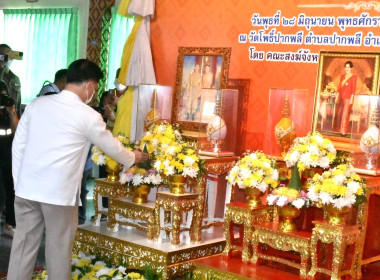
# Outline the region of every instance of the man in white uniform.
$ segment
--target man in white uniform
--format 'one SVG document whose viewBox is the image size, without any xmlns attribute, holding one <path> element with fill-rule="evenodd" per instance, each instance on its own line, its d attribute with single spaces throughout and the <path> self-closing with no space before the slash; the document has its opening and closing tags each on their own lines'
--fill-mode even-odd
<svg viewBox="0 0 380 280">
<path fill-rule="evenodd" d="M 78 207 L 80 200 L 81 178 L 91 142 L 117 161 L 128 167 L 135 163 L 147 160 L 148 156 L 140 151 L 128 151 L 123 146 L 107 129 L 101 115 L 85 104 L 89 103 L 97 89 L 99 81 L 103 75 L 99 67 L 94 63 L 85 59 L 80 59 L 72 63 L 68 68 L 66 88 L 59 94 L 39 97 L 28 105 L 19 123 L 13 143 L 12 151 L 13 159 L 12 166 L 15 189 L 15 208 L 17 227 L 13 241 L 8 273 L 8 279 L 15 280 L 25 280 L 31 278 L 44 228 L 46 228 L 46 252 L 45 256 L 49 279 L 58 280 L 64 280 L 71 279 L 71 268 L 70 264 L 73 244 L 78 222 Z"/>
</svg>

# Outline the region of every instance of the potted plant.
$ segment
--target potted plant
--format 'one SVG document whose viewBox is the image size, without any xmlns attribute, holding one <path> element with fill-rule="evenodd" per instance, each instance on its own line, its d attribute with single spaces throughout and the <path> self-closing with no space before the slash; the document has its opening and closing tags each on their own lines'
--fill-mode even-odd
<svg viewBox="0 0 380 280">
<path fill-rule="evenodd" d="M 308 196 L 312 201 L 321 203 L 326 206 L 326 209 L 329 214 L 329 218 L 328 223 L 336 225 L 344 223 L 344 215 L 349 211 L 352 206 L 356 206 L 366 201 L 366 194 L 368 190 L 366 187 L 365 180 L 361 178 L 358 174 L 356 174 L 352 165 L 347 165 L 341 164 L 330 170 L 325 171 L 321 175 L 315 174 L 313 178 L 308 181 Z"/>
<path fill-rule="evenodd" d="M 119 174 L 122 170 L 122 166 L 116 161 L 111 157 L 103 152 L 99 147 L 95 146 L 93 146 L 91 150 L 92 153 L 91 158 L 94 163 L 101 166 L 101 165 L 105 165 L 106 166 L 107 176 L 107 180 L 112 182 L 116 182 L 119 181 Z M 130 142 L 128 138 L 124 136 L 120 135 L 116 137 L 126 148 L 132 151 L 133 151 L 134 147 L 134 144 Z"/>
<path fill-rule="evenodd" d="M 336 157 L 336 150 L 332 143 L 329 139 L 323 138 L 321 134 L 317 132 L 313 133 L 308 133 L 308 135 L 304 137 L 299 137 L 295 139 L 292 145 L 286 155 L 284 159 L 288 168 L 294 167 L 294 171 L 298 170 L 301 174 L 303 183 L 309 178 L 310 178 L 316 173 L 322 173 L 326 168 L 327 170 Z"/>
<path fill-rule="evenodd" d="M 270 159 L 263 153 L 259 151 L 251 153 L 247 152 L 243 158 L 239 159 L 226 178 L 230 184 L 236 184 L 240 188 L 245 189 L 248 204 L 252 209 L 262 205 L 261 199 L 260 197 L 267 191 L 268 187 L 275 188 L 278 184 L 278 180 L 279 176 L 275 160 Z"/>
</svg>

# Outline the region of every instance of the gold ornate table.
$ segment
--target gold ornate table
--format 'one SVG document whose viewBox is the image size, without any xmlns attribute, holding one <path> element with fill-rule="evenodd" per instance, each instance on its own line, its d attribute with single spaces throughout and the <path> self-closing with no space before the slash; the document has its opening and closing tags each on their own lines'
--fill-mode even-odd
<svg viewBox="0 0 380 280">
<path fill-rule="evenodd" d="M 232 250 L 242 251 L 242 260 L 247 263 L 250 259 L 250 246 L 252 235 L 254 228 L 254 223 L 259 223 L 268 222 L 273 219 L 273 207 L 268 207 L 264 205 L 256 208 L 255 209 L 251 209 L 246 202 L 233 202 L 226 205 L 227 209 L 225 217 L 224 226 L 226 241 L 226 245 L 223 254 L 228 256 Z M 240 227 L 239 245 L 236 244 L 234 240 L 233 225 L 239 225 Z"/>
<path fill-rule="evenodd" d="M 121 184 L 118 182 L 111 182 L 104 178 L 100 179 L 95 179 L 96 183 L 94 189 L 94 203 L 95 215 L 92 222 L 96 227 L 100 225 L 101 214 L 108 216 L 108 209 L 102 206 L 102 197 L 108 197 L 109 199 L 113 198 L 126 196 L 131 194 L 131 190 L 128 186 Z"/>
<path fill-rule="evenodd" d="M 304 279 L 307 277 L 307 268 L 309 256 L 311 232 L 302 231 L 298 231 L 287 233 L 285 233 L 278 229 L 278 220 L 273 222 L 263 223 L 254 225 L 255 229 L 252 239 L 252 255 L 251 262 L 256 264 L 260 258 L 277 262 L 296 268 L 300 270 L 300 277 Z M 301 263 L 296 263 L 281 257 L 263 254 L 258 252 L 259 243 L 268 245 L 275 249 L 283 251 L 294 251 L 299 253 L 301 257 Z"/>
<path fill-rule="evenodd" d="M 194 242 L 194 226 L 197 216 L 195 211 L 198 207 L 198 195 L 194 193 L 174 194 L 167 192 L 157 192 L 157 195 L 155 209 L 155 219 L 157 227 L 156 231 L 155 240 L 160 241 L 167 232 L 171 232 L 171 244 L 175 246 L 180 245 L 180 233 L 185 231 L 189 233 L 189 239 Z M 181 229 L 181 216 L 186 212 L 192 212 L 190 218 L 190 213 L 188 213 L 189 216 L 187 220 L 185 228 Z M 164 221 L 165 211 L 170 211 L 172 215 L 171 216 L 171 225 L 165 225 Z"/>
<path fill-rule="evenodd" d="M 315 226 L 313 229 L 313 233 L 311 239 L 310 249 L 312 265 L 310 270 L 308 276 L 313 277 L 315 276 L 316 272 L 324 273 L 330 275 L 332 280 L 340 280 L 342 275 L 349 274 L 354 279 L 358 279 L 357 265 L 360 254 L 360 251 L 358 247 L 360 238 L 359 225 L 349 225 L 345 226 L 339 225 L 335 226 L 329 224 L 325 221 L 314 221 Z M 332 269 L 330 270 L 324 268 L 318 267 L 317 245 L 318 241 L 325 243 L 333 243 L 333 250 Z M 342 271 L 342 267 L 344 259 L 346 246 L 355 244 L 354 256 L 351 262 L 350 269 L 348 270 Z"/>
<path fill-rule="evenodd" d="M 194 227 L 194 238 L 195 242 L 201 242 L 201 233 L 202 229 L 207 228 L 214 225 L 212 224 L 202 225 L 206 203 L 207 174 L 214 174 L 219 176 L 228 172 L 234 165 L 238 157 L 234 156 L 230 157 L 219 157 L 219 158 L 207 156 L 200 156 L 200 159 L 205 160 L 205 164 L 206 174 L 196 180 L 189 180 L 189 184 L 191 188 L 194 192 L 198 194 L 198 200 L 199 202 L 196 211 L 196 217 Z"/>
<path fill-rule="evenodd" d="M 153 240 L 154 232 L 156 224 L 155 223 L 154 214 L 155 202 L 141 203 L 134 203 L 130 198 L 122 197 L 120 198 L 111 198 L 109 208 L 109 216 L 108 227 L 114 231 L 118 231 L 118 225 L 124 225 L 134 227 L 140 230 L 147 231 L 147 240 Z M 146 225 L 142 224 L 143 221 Z"/>
</svg>

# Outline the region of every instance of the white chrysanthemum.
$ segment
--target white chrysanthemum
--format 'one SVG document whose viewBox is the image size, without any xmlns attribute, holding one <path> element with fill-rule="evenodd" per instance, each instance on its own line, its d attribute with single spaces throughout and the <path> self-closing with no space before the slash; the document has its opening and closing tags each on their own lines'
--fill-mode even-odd
<svg viewBox="0 0 380 280">
<path fill-rule="evenodd" d="M 157 160 L 154 164 L 154 169 L 158 171 L 159 173 L 161 170 L 161 166 L 160 168 L 161 164 L 161 161 Z"/>
<path fill-rule="evenodd" d="M 335 155 L 336 155 L 336 150 L 333 144 L 331 143 L 325 145 L 325 149 L 329 151 L 331 153 Z"/>
<path fill-rule="evenodd" d="M 245 189 L 246 188 L 245 184 L 241 181 L 237 182 L 238 187 L 241 189 Z"/>
<path fill-rule="evenodd" d="M 100 261 L 96 261 L 94 265 L 101 265 L 106 267 L 107 266 L 105 262 L 98 260 Z"/>
<path fill-rule="evenodd" d="M 307 147 L 308 151 L 309 154 L 318 155 L 320 154 L 320 150 L 318 146 L 316 145 L 310 145 Z"/>
<path fill-rule="evenodd" d="M 198 172 L 195 168 L 191 167 L 185 167 L 183 170 L 183 176 L 187 177 L 187 176 L 192 178 L 196 178 Z"/>
<path fill-rule="evenodd" d="M 102 275 L 108 275 L 108 273 L 109 273 L 111 269 L 109 268 L 102 268 L 100 269 L 99 269 L 95 275 L 95 277 L 98 277 Z"/>
<path fill-rule="evenodd" d="M 188 156 L 187 155 L 183 161 L 185 165 L 190 166 L 195 163 L 195 161 L 193 157 Z"/>
<path fill-rule="evenodd" d="M 152 174 L 150 175 L 151 179 L 151 183 L 155 185 L 158 185 L 162 183 L 162 179 L 160 175 L 161 174 Z"/>
<path fill-rule="evenodd" d="M 167 150 L 172 147 L 172 146 L 166 143 L 162 143 L 161 146 L 161 148 L 164 152 L 165 150 L 165 154 Z"/>
<path fill-rule="evenodd" d="M 148 175 L 148 176 L 143 177 L 143 183 L 146 184 L 151 184 L 151 176 Z"/>
<path fill-rule="evenodd" d="M 333 179 L 334 183 L 338 185 L 343 185 L 344 179 L 345 181 L 345 176 L 343 174 L 339 174 L 333 177 Z"/>
<path fill-rule="evenodd" d="M 77 275 L 81 275 L 82 274 L 80 270 L 76 269 L 74 269 L 76 270 L 72 272 L 72 276 Z"/>
<path fill-rule="evenodd" d="M 308 189 L 307 197 L 311 200 L 315 202 L 318 201 L 318 194 L 315 192 L 315 188 L 316 187 L 312 186 Z"/>
<path fill-rule="evenodd" d="M 166 151 L 166 153 L 170 155 L 174 155 L 175 153 L 175 146 L 170 146 Z"/>
<path fill-rule="evenodd" d="M 266 199 L 268 204 L 269 205 L 273 205 L 278 197 L 277 195 L 269 194 Z"/>
<path fill-rule="evenodd" d="M 84 259 L 91 260 L 96 258 L 96 256 L 92 255 L 88 255 L 81 251 L 78 253 L 79 260 L 80 259 Z"/>
<path fill-rule="evenodd" d="M 251 153 L 250 155 L 249 153 L 249 157 L 253 160 L 257 159 L 257 155 L 255 153 Z"/>
<path fill-rule="evenodd" d="M 116 269 L 119 269 L 117 270 L 123 274 L 126 274 L 126 267 L 120 266 Z"/>
<path fill-rule="evenodd" d="M 330 162 L 329 158 L 327 157 L 322 157 L 319 161 L 319 165 L 320 167 L 325 169 L 329 168 Z"/>
<path fill-rule="evenodd" d="M 360 187 L 360 183 L 355 181 L 351 181 L 353 182 L 349 182 L 347 185 L 348 190 L 352 193 L 356 193 Z"/>
<path fill-rule="evenodd" d="M 287 197 L 285 196 L 279 196 L 279 198 L 277 202 L 277 205 L 281 207 L 287 205 L 288 201 Z"/>
<path fill-rule="evenodd" d="M 300 157 L 300 162 L 302 162 L 306 167 L 310 167 L 310 166 L 313 162 L 311 158 L 309 153 L 305 153 L 307 154 L 302 154 Z"/>
<path fill-rule="evenodd" d="M 299 209 L 303 207 L 305 204 L 305 200 L 302 198 L 299 198 L 295 199 L 292 203 L 292 205 Z"/>
<path fill-rule="evenodd" d="M 169 165 L 165 167 L 166 171 L 166 175 L 173 175 L 175 174 L 175 170 L 174 166 L 170 165 Z"/>
<path fill-rule="evenodd" d="M 347 196 L 341 197 L 334 200 L 333 204 L 336 208 L 341 209 L 344 207 L 349 206 L 349 207 L 355 203 L 355 196 L 353 195 L 349 195 Z"/>
<path fill-rule="evenodd" d="M 106 159 L 105 155 L 99 155 L 98 158 L 98 162 L 95 164 L 100 165 L 105 165 L 106 161 Z"/>
<path fill-rule="evenodd" d="M 268 184 L 264 182 L 261 182 L 261 183 L 257 185 L 257 187 L 261 192 L 265 192 L 267 190 L 268 186 Z"/>
<path fill-rule="evenodd" d="M 131 178 L 129 177 L 123 172 L 122 173 L 121 171 L 120 176 L 119 182 L 122 184 L 124 184 Z"/>
<path fill-rule="evenodd" d="M 159 140 L 158 139 L 154 137 L 155 138 L 152 138 L 151 142 L 153 146 L 157 146 L 159 144 Z"/>
<path fill-rule="evenodd" d="M 250 177 L 251 175 L 251 170 L 248 168 L 241 168 L 239 172 L 239 176 L 241 177 L 241 180 L 244 180 Z"/>
<path fill-rule="evenodd" d="M 74 265 L 78 264 L 80 260 L 77 258 L 72 258 L 71 264 Z"/>
<path fill-rule="evenodd" d="M 139 174 L 137 174 L 133 176 L 132 183 L 134 186 L 138 186 L 142 184 L 143 182 L 143 176 Z"/>
<path fill-rule="evenodd" d="M 295 151 L 291 153 L 288 160 L 286 161 L 287 167 L 291 167 L 294 166 L 299 159 L 300 154 L 299 153 L 298 151 Z"/>
<path fill-rule="evenodd" d="M 158 131 L 163 134 L 164 133 L 166 129 L 166 125 L 159 125 L 158 127 Z"/>
<path fill-rule="evenodd" d="M 318 135 L 315 135 L 313 136 L 316 141 L 319 145 L 322 145 L 323 143 L 323 138 L 322 137 Z"/>
<path fill-rule="evenodd" d="M 267 168 L 271 168 L 271 164 L 268 162 L 263 162 L 263 165 Z"/>
<path fill-rule="evenodd" d="M 175 133 L 176 138 L 181 139 L 182 139 L 182 137 L 179 131 L 178 130 L 174 130 L 174 135 Z"/>
<path fill-rule="evenodd" d="M 326 192 L 320 192 L 319 197 L 322 203 L 325 204 L 331 203 L 333 200 L 333 198 L 331 194 Z"/>
<path fill-rule="evenodd" d="M 270 179 L 277 181 L 279 177 L 279 173 L 277 169 L 273 169 L 272 178 Z"/>
</svg>

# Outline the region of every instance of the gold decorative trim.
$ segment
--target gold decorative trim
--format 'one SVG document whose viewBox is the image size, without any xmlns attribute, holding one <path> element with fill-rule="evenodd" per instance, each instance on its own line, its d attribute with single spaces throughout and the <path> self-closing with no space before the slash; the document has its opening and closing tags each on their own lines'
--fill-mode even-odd
<svg viewBox="0 0 380 280">
<path fill-rule="evenodd" d="M 220 280 L 230 279 L 239 280 L 248 280 L 252 279 L 236 274 L 224 271 L 219 270 L 215 268 L 197 263 L 194 263 L 195 269 L 193 272 L 193 278 L 191 279 L 198 280 L 203 280 L 207 279 Z M 254 279 L 258 280 L 264 280 L 264 279 L 260 277 Z"/>
<path fill-rule="evenodd" d="M 89 230 L 78 228 L 74 245 L 74 252 L 77 253 L 82 250 L 85 253 L 97 255 L 106 260 L 110 260 L 113 264 L 118 265 L 123 262 L 127 262 L 130 268 L 142 269 L 148 262 L 157 273 L 162 273 L 164 279 L 169 279 L 174 276 L 182 275 L 191 269 L 191 261 L 200 258 L 207 257 L 213 255 L 220 254 L 223 250 L 226 241 L 219 241 L 211 244 L 207 244 L 181 250 L 169 252 L 160 251 L 160 250 L 137 244 L 98 233 Z"/>
</svg>

